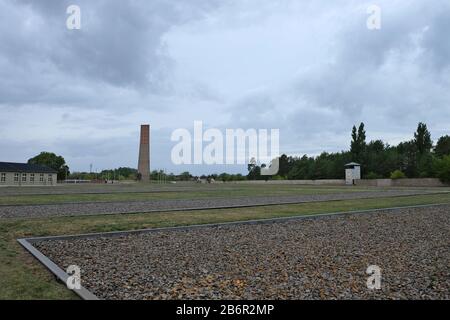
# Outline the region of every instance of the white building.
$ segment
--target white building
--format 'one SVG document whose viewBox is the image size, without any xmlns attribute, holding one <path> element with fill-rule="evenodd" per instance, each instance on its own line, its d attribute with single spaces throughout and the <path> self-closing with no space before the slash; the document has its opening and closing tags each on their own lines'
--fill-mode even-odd
<svg viewBox="0 0 450 320">
<path fill-rule="evenodd" d="M 0 162 L 0 186 L 31 186 L 35 185 L 40 186 L 46 185 L 48 186 L 52 186 L 56 185 L 57 181 L 57 171 L 46 166 L 23 163 Z"/>
<path fill-rule="evenodd" d="M 345 177 L 346 183 L 347 185 L 351 185 L 355 184 L 354 180 L 358 180 L 361 179 L 361 171 L 360 169 L 361 165 L 357 163 L 353 162 L 352 162 L 345 165 Z"/>
</svg>

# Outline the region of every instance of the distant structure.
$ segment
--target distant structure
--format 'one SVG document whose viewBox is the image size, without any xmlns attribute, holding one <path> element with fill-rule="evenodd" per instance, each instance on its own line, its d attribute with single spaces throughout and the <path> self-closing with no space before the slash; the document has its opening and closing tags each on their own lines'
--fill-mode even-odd
<svg viewBox="0 0 450 320">
<path fill-rule="evenodd" d="M 139 154 L 138 167 L 138 172 L 141 177 L 141 181 L 150 181 L 150 125 L 145 124 L 141 125 L 140 138 Z"/>
<path fill-rule="evenodd" d="M 46 166 L 24 163 L 0 162 L 0 186 L 31 186 L 35 185 L 42 186 L 46 185 L 49 186 L 55 186 L 57 183 L 57 171 Z"/>
<path fill-rule="evenodd" d="M 361 165 L 355 162 L 351 162 L 345 165 L 345 177 L 346 183 L 347 185 L 351 185 L 355 184 L 355 180 L 357 180 L 361 179 L 361 171 L 360 169 Z"/>
</svg>

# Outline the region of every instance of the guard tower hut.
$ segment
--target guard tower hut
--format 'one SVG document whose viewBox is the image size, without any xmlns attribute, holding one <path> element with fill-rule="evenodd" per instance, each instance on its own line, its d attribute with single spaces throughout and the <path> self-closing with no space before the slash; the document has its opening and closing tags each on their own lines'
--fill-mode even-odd
<svg viewBox="0 0 450 320">
<path fill-rule="evenodd" d="M 345 176 L 346 184 L 349 185 L 353 185 L 355 184 L 355 180 L 361 179 L 361 165 L 355 162 L 351 162 L 345 165 Z"/>
</svg>

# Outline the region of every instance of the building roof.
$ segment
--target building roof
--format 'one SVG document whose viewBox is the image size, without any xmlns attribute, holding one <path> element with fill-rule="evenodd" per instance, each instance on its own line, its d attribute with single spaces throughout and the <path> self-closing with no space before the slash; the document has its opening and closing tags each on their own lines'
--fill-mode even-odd
<svg viewBox="0 0 450 320">
<path fill-rule="evenodd" d="M 361 165 L 355 162 L 351 162 L 347 164 L 345 164 L 346 168 L 348 166 L 361 166 Z"/>
<path fill-rule="evenodd" d="M 33 164 L 21 163 L 4 162 L 0 162 L 0 172 L 8 172 L 29 173 L 57 173 L 57 171 L 53 169 L 46 166 Z"/>
</svg>

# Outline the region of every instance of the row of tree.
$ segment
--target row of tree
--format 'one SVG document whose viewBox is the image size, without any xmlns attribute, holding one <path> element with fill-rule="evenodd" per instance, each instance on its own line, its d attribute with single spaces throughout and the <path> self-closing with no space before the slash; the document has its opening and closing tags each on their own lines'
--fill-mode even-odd
<svg viewBox="0 0 450 320">
<path fill-rule="evenodd" d="M 72 179 L 81 180 L 89 180 L 93 181 L 98 180 L 102 181 L 107 180 L 139 180 L 139 174 L 136 168 L 122 167 L 115 169 L 102 170 L 101 172 L 75 172 L 71 173 L 63 157 L 50 152 L 41 152 L 40 154 L 28 160 L 28 163 L 33 164 L 45 165 L 58 171 L 58 180 Z M 202 179 L 210 181 L 213 179 L 217 181 L 238 181 L 245 180 L 248 178 L 241 174 L 230 174 L 226 173 L 196 176 L 195 176 L 186 171 L 178 175 L 172 173 L 168 173 L 162 170 L 153 170 L 150 175 L 150 179 L 153 181 L 195 181 L 199 179 Z"/>
<path fill-rule="evenodd" d="M 247 176 L 226 173 L 196 176 L 186 172 L 176 175 L 159 170 L 151 171 L 151 179 L 155 181 L 161 180 L 168 181 L 186 181 L 202 179 L 221 181 L 232 181 L 269 179 L 344 179 L 344 164 L 351 162 L 357 162 L 361 164 L 362 178 L 370 179 L 381 178 L 394 178 L 407 177 L 411 178 L 426 177 L 437 177 L 446 182 L 450 182 L 450 136 L 446 135 L 439 138 L 435 146 L 431 139 L 431 135 L 425 123 L 419 123 L 416 132 L 411 140 L 402 142 L 394 147 L 379 140 L 366 141 L 366 133 L 364 123 L 361 123 L 358 128 L 353 126 L 351 134 L 350 150 L 333 153 L 324 152 L 318 156 L 312 157 L 305 155 L 301 157 L 282 155 L 279 160 L 279 170 L 278 175 L 273 177 L 261 176 L 261 167 L 253 163 L 249 164 Z M 49 152 L 43 152 L 28 160 L 28 163 L 45 165 L 58 171 L 58 180 L 71 179 L 94 180 L 139 180 L 139 174 L 135 168 L 122 167 L 97 173 L 79 172 L 71 173 L 63 157 Z"/>
<path fill-rule="evenodd" d="M 69 175 L 67 179 L 88 180 L 137 180 L 137 170 L 133 168 L 125 167 L 120 167 L 116 169 L 111 169 L 103 170 L 100 172 L 74 172 Z"/>
<path fill-rule="evenodd" d="M 247 180 L 247 177 L 241 174 L 230 174 L 226 173 L 205 175 L 196 176 L 187 171 L 181 173 L 177 175 L 173 173 L 168 173 L 162 170 L 153 170 L 150 174 L 150 180 L 155 182 L 160 181 L 170 182 L 171 181 L 194 181 L 201 179 L 211 181 L 211 180 L 227 182 L 228 181 L 238 181 Z M 78 172 L 71 173 L 68 178 L 70 179 L 87 180 L 139 180 L 139 175 L 137 170 L 133 168 L 123 167 L 117 168 L 119 169 L 105 170 L 98 173 Z"/>
<path fill-rule="evenodd" d="M 345 175 L 344 164 L 351 162 L 361 163 L 362 178 L 370 179 L 407 177 L 411 178 L 428 177 L 438 177 L 445 181 L 450 181 L 450 139 L 448 135 L 441 137 L 434 147 L 431 136 L 425 123 L 419 123 L 413 139 L 401 143 L 396 146 L 391 146 L 380 140 L 373 140 L 366 143 L 366 133 L 364 123 L 361 123 L 358 128 L 354 125 L 351 134 L 350 150 L 333 153 L 324 152 L 316 157 L 301 156 L 301 157 L 282 155 L 279 160 L 279 172 L 275 179 L 343 179 Z M 254 165 L 249 165 L 247 178 L 252 180 L 257 179 L 268 179 L 260 174 L 261 167 Z"/>
<path fill-rule="evenodd" d="M 162 180 L 167 181 L 196 181 L 200 179 L 208 181 L 223 181 L 223 182 L 247 180 L 247 177 L 241 174 L 231 174 L 227 173 L 204 175 L 194 175 L 187 171 L 180 173 L 182 174 L 176 175 L 170 172 L 169 174 L 161 170 L 156 172 L 156 170 L 151 173 L 150 179 L 154 181 Z"/>
</svg>

